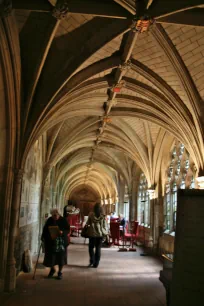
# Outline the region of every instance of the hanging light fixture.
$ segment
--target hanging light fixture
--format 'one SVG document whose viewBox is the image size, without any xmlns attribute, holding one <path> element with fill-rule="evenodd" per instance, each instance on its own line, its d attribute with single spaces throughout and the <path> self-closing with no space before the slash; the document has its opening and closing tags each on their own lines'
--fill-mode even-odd
<svg viewBox="0 0 204 306">
<path fill-rule="evenodd" d="M 125 85 L 125 81 L 123 80 L 120 81 L 120 82 L 112 86 L 114 87 L 111 88 L 112 92 L 117 93 L 119 93 L 121 91 L 122 87 L 126 86 Z"/>
<path fill-rule="evenodd" d="M 145 16 L 138 18 L 138 17 L 133 20 L 133 22 L 132 29 L 137 32 L 142 33 L 148 31 L 149 27 L 154 23 L 154 19 L 153 19 L 149 16 L 145 15 Z"/>
</svg>

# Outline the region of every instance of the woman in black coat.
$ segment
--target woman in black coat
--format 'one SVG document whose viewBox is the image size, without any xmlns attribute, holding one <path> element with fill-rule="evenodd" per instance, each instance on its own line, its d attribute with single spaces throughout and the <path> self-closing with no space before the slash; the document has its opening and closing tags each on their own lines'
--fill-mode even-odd
<svg viewBox="0 0 204 306">
<path fill-rule="evenodd" d="M 43 243 L 44 241 L 45 251 L 45 255 L 43 263 L 46 266 L 51 268 L 47 278 L 52 278 L 55 272 L 54 266 L 58 264 L 59 268 L 57 279 L 62 279 L 62 272 L 63 266 L 67 264 L 67 254 L 68 238 L 67 236 L 70 230 L 70 226 L 67 220 L 60 215 L 58 209 L 53 209 L 51 212 L 51 217 L 47 221 L 43 229 L 42 238 Z"/>
</svg>

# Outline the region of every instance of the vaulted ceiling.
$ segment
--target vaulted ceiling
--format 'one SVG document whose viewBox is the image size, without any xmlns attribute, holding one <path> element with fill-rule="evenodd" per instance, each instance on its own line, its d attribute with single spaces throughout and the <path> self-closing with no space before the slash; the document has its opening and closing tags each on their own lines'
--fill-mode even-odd
<svg viewBox="0 0 204 306">
<path fill-rule="evenodd" d="M 198 170 L 204 166 L 203 147 L 203 109 L 204 87 L 204 8 L 203 1 L 131 0 L 87 0 L 86 5 L 81 1 L 40 1 L 29 0 L 27 1 L 12 1 L 15 9 L 12 19 L 16 20 L 19 33 L 24 98 L 22 112 L 23 147 L 22 156 L 23 162 L 32 144 L 42 135 L 46 138 L 47 146 L 45 165 L 49 171 L 54 165 L 58 170 L 56 185 L 62 181 L 64 192 L 69 194 L 80 185 L 87 185 L 97 191 L 101 198 L 117 197 L 118 173 L 124 178 L 126 184 L 130 187 L 133 167 L 137 166 L 144 172 L 150 185 L 157 183 L 163 155 L 169 151 L 172 144 L 176 138 L 185 145 Z M 143 28 L 138 28 L 137 19 L 146 19 L 149 27 L 147 31 Z M 56 10 L 60 11 L 64 3 L 64 18 L 56 18 Z"/>
</svg>

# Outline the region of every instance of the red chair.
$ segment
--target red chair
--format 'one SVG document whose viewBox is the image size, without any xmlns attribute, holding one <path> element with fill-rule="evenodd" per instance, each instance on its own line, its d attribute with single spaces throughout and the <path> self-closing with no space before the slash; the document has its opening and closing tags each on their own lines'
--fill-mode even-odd
<svg viewBox="0 0 204 306">
<path fill-rule="evenodd" d="M 119 220 L 118 216 L 117 218 L 110 218 L 110 222 L 118 222 Z"/>
<path fill-rule="evenodd" d="M 70 235 L 73 236 L 73 234 L 76 230 L 77 216 L 78 215 L 73 215 L 69 214 L 67 217 L 67 219 L 70 225 Z"/>
<path fill-rule="evenodd" d="M 125 246 L 128 239 L 129 241 L 130 239 L 132 245 L 134 241 L 135 243 L 137 239 L 137 236 L 138 224 L 139 222 L 137 221 L 132 221 L 131 224 L 131 231 L 129 232 L 125 232 L 124 236 Z"/>
<path fill-rule="evenodd" d="M 112 244 L 119 245 L 120 235 L 120 223 L 118 222 L 110 222 L 110 235 L 112 240 Z M 116 242 L 117 239 L 117 244 Z"/>
</svg>

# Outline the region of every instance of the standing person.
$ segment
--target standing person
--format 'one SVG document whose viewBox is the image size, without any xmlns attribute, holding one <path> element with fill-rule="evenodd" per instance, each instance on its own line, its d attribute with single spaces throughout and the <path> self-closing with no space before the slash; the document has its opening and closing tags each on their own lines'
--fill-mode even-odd
<svg viewBox="0 0 204 306">
<path fill-rule="evenodd" d="M 103 214 L 102 208 L 100 204 L 101 203 L 96 203 L 94 207 L 93 212 L 90 213 L 88 219 L 87 224 L 89 228 L 88 234 L 89 238 L 89 248 L 90 262 L 89 267 L 93 266 L 94 268 L 98 267 L 101 255 L 101 250 L 102 240 L 104 236 L 107 236 L 107 227 L 105 217 Z M 94 251 L 94 246 L 95 248 L 95 254 Z"/>
<path fill-rule="evenodd" d="M 119 221 L 121 226 L 125 227 L 126 223 L 124 216 L 121 214 L 119 214 Z"/>
<path fill-rule="evenodd" d="M 45 254 L 43 264 L 47 267 L 51 268 L 47 278 L 52 278 L 55 272 L 54 265 L 59 265 L 59 269 L 57 279 L 62 279 L 62 272 L 63 266 L 67 264 L 67 254 L 68 238 L 67 236 L 70 230 L 70 226 L 65 218 L 61 217 L 58 209 L 51 209 L 51 217 L 49 218 L 44 226 L 42 236 L 42 241 L 44 242 L 45 250 Z"/>
<path fill-rule="evenodd" d="M 120 223 L 120 236 L 123 237 L 124 236 L 126 223 L 124 216 L 121 214 L 119 214 L 119 218 L 118 222 Z"/>
</svg>

